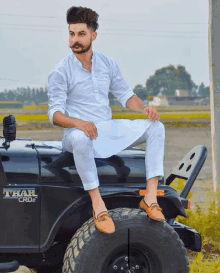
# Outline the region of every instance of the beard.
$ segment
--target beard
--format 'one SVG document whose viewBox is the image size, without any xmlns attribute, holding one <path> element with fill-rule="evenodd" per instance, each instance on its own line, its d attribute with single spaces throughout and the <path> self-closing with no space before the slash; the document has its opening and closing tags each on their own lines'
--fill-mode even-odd
<svg viewBox="0 0 220 273">
<path fill-rule="evenodd" d="M 88 46 L 84 46 L 78 43 L 75 43 L 71 48 L 70 44 L 69 46 L 75 55 L 76 54 L 81 54 L 86 52 L 90 50 L 92 43 L 91 41 L 90 44 Z M 78 47 L 77 51 L 74 51 L 74 49 L 77 45 Z M 78 49 L 81 48 L 81 49 L 79 52 Z"/>
</svg>

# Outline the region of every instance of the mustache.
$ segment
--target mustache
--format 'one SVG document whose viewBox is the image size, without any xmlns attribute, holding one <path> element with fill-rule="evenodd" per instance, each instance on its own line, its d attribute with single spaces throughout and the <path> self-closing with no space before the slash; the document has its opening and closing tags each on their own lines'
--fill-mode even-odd
<svg viewBox="0 0 220 273">
<path fill-rule="evenodd" d="M 77 42 L 78 43 L 76 43 L 72 46 L 69 45 L 70 48 L 75 48 L 76 46 L 83 47 L 82 45 Z"/>
</svg>

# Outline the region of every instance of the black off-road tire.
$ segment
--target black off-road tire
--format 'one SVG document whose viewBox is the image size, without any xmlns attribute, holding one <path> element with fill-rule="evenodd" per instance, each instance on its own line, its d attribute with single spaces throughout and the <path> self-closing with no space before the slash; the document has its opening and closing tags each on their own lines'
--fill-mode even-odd
<svg viewBox="0 0 220 273">
<path fill-rule="evenodd" d="M 183 244 L 178 235 L 170 225 L 165 222 L 160 222 L 150 219 L 146 213 L 140 209 L 120 208 L 108 210 L 115 224 L 115 232 L 111 234 L 106 234 L 98 230 L 95 226 L 93 218 L 84 223 L 82 227 L 76 232 L 66 250 L 64 258 L 63 273 L 107 273 L 112 272 L 116 273 L 121 272 L 130 273 L 188 273 L 189 271 L 187 252 Z M 130 268 L 128 268 L 128 256 L 129 258 L 129 264 Z"/>
</svg>

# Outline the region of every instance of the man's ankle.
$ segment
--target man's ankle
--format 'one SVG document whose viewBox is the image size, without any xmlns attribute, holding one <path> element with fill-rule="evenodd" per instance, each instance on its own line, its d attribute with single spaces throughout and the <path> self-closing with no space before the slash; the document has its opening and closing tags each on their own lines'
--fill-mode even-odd
<svg viewBox="0 0 220 273">
<path fill-rule="evenodd" d="M 149 206 L 153 203 L 157 203 L 157 198 L 147 197 L 145 195 L 144 199 L 145 203 Z"/>
<path fill-rule="evenodd" d="M 96 197 L 98 198 L 94 198 L 92 202 L 93 208 L 96 209 L 99 207 L 101 207 L 105 206 L 105 204 L 102 198 L 100 197 Z"/>
<path fill-rule="evenodd" d="M 107 209 L 103 200 L 99 203 L 95 203 L 95 205 L 93 202 L 93 210 L 95 211 L 95 215 L 97 219 L 98 214 L 102 212 L 103 211 L 107 211 Z"/>
</svg>

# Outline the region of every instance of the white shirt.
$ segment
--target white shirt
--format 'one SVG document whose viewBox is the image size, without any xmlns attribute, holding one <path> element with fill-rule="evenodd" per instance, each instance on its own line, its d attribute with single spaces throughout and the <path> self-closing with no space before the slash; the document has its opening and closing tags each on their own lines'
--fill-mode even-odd
<svg viewBox="0 0 220 273">
<path fill-rule="evenodd" d="M 82 64 L 73 53 L 69 55 L 56 65 L 55 69 L 49 74 L 48 82 L 49 90 L 48 89 L 49 105 L 48 114 L 49 118 L 52 123 L 54 112 L 59 111 L 68 116 L 81 119 L 85 121 L 92 121 L 96 123 L 103 121 L 112 119 L 112 113 L 108 98 L 109 90 L 114 94 L 124 107 L 126 107 L 126 103 L 129 98 L 135 95 L 130 86 L 125 81 L 119 68 L 113 59 L 97 51 L 93 51 L 92 62 L 92 69 L 91 73 L 84 68 L 83 68 Z"/>
<path fill-rule="evenodd" d="M 91 73 L 85 69 L 73 53 L 70 54 L 56 65 L 55 69 L 49 74 L 48 81 L 48 103 L 49 107 L 48 112 L 48 116 L 54 127 L 58 127 L 53 122 L 53 116 L 56 110 L 68 116 L 80 119 L 84 121 L 92 121 L 96 126 L 98 133 L 98 138 L 93 140 L 94 152 L 95 157 L 108 157 L 116 153 L 121 151 L 127 147 L 142 135 L 152 122 L 146 119 L 140 120 L 119 119 L 115 120 L 112 119 L 112 111 L 109 102 L 108 94 L 110 90 L 125 108 L 128 99 L 135 95 L 130 86 L 126 82 L 116 62 L 112 58 L 93 50 L 92 61 L 92 68 Z M 67 132 L 71 128 L 64 128 L 64 137 Z"/>
</svg>

